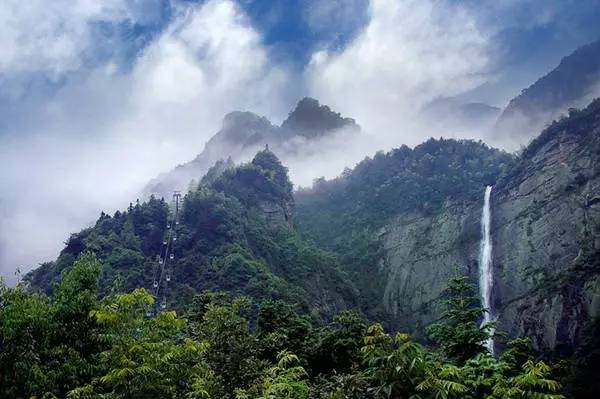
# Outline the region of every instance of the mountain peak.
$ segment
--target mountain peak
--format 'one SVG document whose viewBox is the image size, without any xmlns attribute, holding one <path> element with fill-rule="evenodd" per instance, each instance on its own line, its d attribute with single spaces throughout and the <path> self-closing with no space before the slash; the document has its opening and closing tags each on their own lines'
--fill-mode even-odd
<svg viewBox="0 0 600 399">
<path fill-rule="evenodd" d="M 294 135 L 299 135 L 311 138 L 321 136 L 329 131 L 348 127 L 352 129 L 358 130 L 359 128 L 354 119 L 350 118 L 342 117 L 340 113 L 332 111 L 329 106 L 320 104 L 318 100 L 309 97 L 305 97 L 299 101 L 295 108 L 281 125 L 282 129 Z"/>
<path fill-rule="evenodd" d="M 272 132 L 275 128 L 268 119 L 251 112 L 243 111 L 233 111 L 224 116 L 221 129 L 216 135 L 211 138 L 207 144 L 209 148 L 217 143 L 237 143 L 248 144 L 260 141 L 266 133 Z M 230 154 L 221 154 L 225 156 Z"/>
<path fill-rule="evenodd" d="M 247 130 L 254 131 L 264 129 L 271 129 L 274 127 L 269 120 L 265 117 L 260 116 L 254 113 L 246 111 L 234 111 L 225 115 L 223 119 L 221 131 L 240 131 Z"/>
</svg>

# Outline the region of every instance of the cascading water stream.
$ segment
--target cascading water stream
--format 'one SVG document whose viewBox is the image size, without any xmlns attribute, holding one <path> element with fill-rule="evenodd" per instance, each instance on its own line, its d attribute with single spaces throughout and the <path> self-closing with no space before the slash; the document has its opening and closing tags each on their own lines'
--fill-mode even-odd
<svg viewBox="0 0 600 399">
<path fill-rule="evenodd" d="M 484 314 L 482 325 L 491 322 L 493 318 L 491 306 L 491 291 L 493 283 L 492 257 L 491 224 L 491 216 L 490 201 L 492 186 L 487 186 L 485 192 L 481 223 L 482 233 L 482 237 L 480 247 L 479 272 L 479 284 L 482 306 L 487 310 Z M 488 349 L 493 355 L 493 338 L 490 337 L 485 344 Z"/>
</svg>

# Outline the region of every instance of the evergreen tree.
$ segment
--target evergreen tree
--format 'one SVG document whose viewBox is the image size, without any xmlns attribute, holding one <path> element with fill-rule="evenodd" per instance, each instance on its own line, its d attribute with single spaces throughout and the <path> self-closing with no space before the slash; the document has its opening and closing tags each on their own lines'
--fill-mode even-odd
<svg viewBox="0 0 600 399">
<path fill-rule="evenodd" d="M 459 365 L 463 365 L 467 360 L 474 357 L 478 354 L 486 351 L 485 342 L 492 334 L 495 323 L 487 323 L 482 326 L 478 323 L 486 310 L 479 306 L 479 298 L 474 295 L 475 289 L 474 285 L 470 284 L 467 277 L 457 277 L 450 280 L 446 291 L 448 298 L 445 302 L 446 309 L 442 315 L 441 322 L 433 325 L 428 328 L 429 335 L 434 342 L 441 347 L 445 354 Z"/>
</svg>

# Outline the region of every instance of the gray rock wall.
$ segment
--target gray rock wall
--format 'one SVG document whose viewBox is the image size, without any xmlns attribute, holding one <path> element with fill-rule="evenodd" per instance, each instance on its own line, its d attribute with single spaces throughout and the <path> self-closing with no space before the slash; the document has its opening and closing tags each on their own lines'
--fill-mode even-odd
<svg viewBox="0 0 600 399">
<path fill-rule="evenodd" d="M 482 204 L 460 203 L 448 203 L 435 215 L 412 214 L 400 215 L 379 232 L 385 251 L 385 258 L 382 266 L 386 281 L 383 296 L 384 307 L 392 316 L 396 327 L 410 330 L 417 335 L 422 335 L 425 327 L 441 315 L 440 296 L 446 287 L 448 280 L 458 273 L 471 275 L 475 281 L 477 274 L 477 261 L 480 236 L 480 216 Z"/>
<path fill-rule="evenodd" d="M 570 352 L 575 346 L 587 322 L 600 315 L 600 121 L 597 120 L 574 133 L 568 129 L 558 132 L 519 162 L 492 190 L 492 219 L 494 271 L 493 312 L 499 322 L 499 328 L 511 337 L 530 336 L 536 348 Z M 482 186 L 481 200 L 473 203 L 448 203 L 435 215 L 426 215 L 414 213 L 399 215 L 378 233 L 386 252 L 382 267 L 385 284 L 382 300 L 395 325 L 421 335 L 425 327 L 441 315 L 440 296 L 457 266 L 462 274 L 467 274 L 477 284 L 479 245 L 481 234 L 480 221 L 484 190 Z"/>
<path fill-rule="evenodd" d="M 563 131 L 542 146 L 526 161 L 518 174 L 501 180 L 495 189 L 492 203 L 495 283 L 494 290 L 494 306 L 498 314 L 501 328 L 512 336 L 530 336 L 539 349 L 568 350 L 573 347 L 587 320 L 599 316 L 600 288 L 598 277 L 600 271 L 593 258 L 600 249 L 600 201 L 595 200 L 600 194 L 599 158 L 600 130 L 596 127 L 584 135 L 576 135 Z"/>
</svg>

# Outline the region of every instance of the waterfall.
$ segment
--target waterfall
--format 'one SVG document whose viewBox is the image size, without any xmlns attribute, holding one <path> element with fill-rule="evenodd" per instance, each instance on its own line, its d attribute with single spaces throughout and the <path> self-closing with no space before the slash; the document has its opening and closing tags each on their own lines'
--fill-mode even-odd
<svg viewBox="0 0 600 399">
<path fill-rule="evenodd" d="M 482 236 L 480 247 L 479 272 L 479 287 L 482 305 L 487 310 L 484 314 L 482 325 L 492 321 L 491 294 L 493 283 L 492 252 L 491 229 L 491 218 L 490 201 L 492 186 L 487 186 L 485 192 L 484 199 L 484 203 L 481 222 Z M 493 338 L 490 337 L 485 344 L 488 349 L 493 355 Z"/>
</svg>

